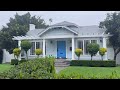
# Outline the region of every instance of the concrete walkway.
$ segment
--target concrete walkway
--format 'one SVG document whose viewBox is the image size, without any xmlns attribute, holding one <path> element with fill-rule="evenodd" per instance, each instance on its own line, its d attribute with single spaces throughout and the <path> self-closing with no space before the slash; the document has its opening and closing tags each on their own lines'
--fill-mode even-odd
<svg viewBox="0 0 120 90">
<path fill-rule="evenodd" d="M 55 67 L 56 71 L 56 73 L 58 73 L 62 70 L 66 68 L 67 67 Z"/>
</svg>

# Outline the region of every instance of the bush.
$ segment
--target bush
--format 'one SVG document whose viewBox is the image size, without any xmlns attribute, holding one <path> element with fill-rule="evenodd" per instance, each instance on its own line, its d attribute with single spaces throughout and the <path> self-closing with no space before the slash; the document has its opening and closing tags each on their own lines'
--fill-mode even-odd
<svg viewBox="0 0 120 90">
<path fill-rule="evenodd" d="M 87 45 L 87 49 L 91 56 L 91 61 L 92 59 L 92 57 L 96 55 L 99 50 L 99 45 L 95 43 L 91 43 Z"/>
<path fill-rule="evenodd" d="M 21 59 L 19 62 L 19 64 L 20 64 L 29 60 L 24 59 Z"/>
<path fill-rule="evenodd" d="M 42 53 L 42 50 L 40 49 L 36 49 L 35 52 L 39 59 L 39 55 L 43 54 Z"/>
<path fill-rule="evenodd" d="M 100 48 L 99 53 L 101 56 L 101 57 L 103 61 L 103 57 L 107 51 L 107 49 L 105 48 Z"/>
<path fill-rule="evenodd" d="M 18 65 L 18 59 L 11 59 L 11 65 Z"/>
<path fill-rule="evenodd" d="M 79 61 L 79 58 L 82 53 L 82 49 L 76 48 L 75 53 L 77 56 Z"/>
<path fill-rule="evenodd" d="M 47 58 L 38 58 L 30 60 L 26 62 L 20 64 L 12 68 L 8 71 L 4 72 L 1 74 L 0 73 L 0 78 L 11 79 L 53 79 L 55 75 L 55 71 L 54 71 L 55 69 L 53 68 L 54 58 L 50 57 L 45 57 Z"/>
<path fill-rule="evenodd" d="M 17 60 L 19 56 L 21 51 L 19 48 L 15 48 L 13 51 L 14 55 L 14 58 L 16 55 L 17 58 Z M 15 57 L 15 59 L 16 59 L 16 58 Z"/>
<path fill-rule="evenodd" d="M 25 51 L 27 60 L 28 60 L 28 57 L 27 52 L 32 46 L 32 44 L 27 40 L 23 40 L 21 43 L 21 48 Z"/>
<path fill-rule="evenodd" d="M 73 60 L 70 62 L 70 66 L 86 66 L 99 67 L 115 67 L 116 66 L 116 62 L 114 61 L 97 61 L 83 60 L 79 60 L 81 61 L 75 60 Z"/>
</svg>

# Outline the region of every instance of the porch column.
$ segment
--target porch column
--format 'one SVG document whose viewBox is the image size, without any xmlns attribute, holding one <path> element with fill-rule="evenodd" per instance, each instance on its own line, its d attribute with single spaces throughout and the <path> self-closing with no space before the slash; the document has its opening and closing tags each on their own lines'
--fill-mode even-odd
<svg viewBox="0 0 120 90">
<path fill-rule="evenodd" d="M 72 38 L 72 60 L 75 60 L 74 54 L 75 48 L 74 43 L 75 45 L 74 40 L 74 38 Z"/>
<path fill-rule="evenodd" d="M 103 48 L 106 48 L 107 50 L 107 44 L 106 46 L 107 42 L 106 44 L 106 39 L 107 38 L 103 37 Z M 108 60 L 107 57 L 107 51 L 104 56 L 103 60 Z"/>
<path fill-rule="evenodd" d="M 45 57 L 45 39 L 43 39 L 43 57 Z"/>
<path fill-rule="evenodd" d="M 21 51 L 21 40 L 19 40 L 18 43 L 18 47 Z M 21 59 L 21 54 L 20 52 L 19 59 L 20 61 Z"/>
</svg>

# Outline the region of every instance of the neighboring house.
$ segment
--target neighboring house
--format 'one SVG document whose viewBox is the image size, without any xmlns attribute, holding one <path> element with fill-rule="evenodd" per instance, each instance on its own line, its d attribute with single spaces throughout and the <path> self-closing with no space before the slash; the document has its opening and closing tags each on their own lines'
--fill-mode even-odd
<svg viewBox="0 0 120 90">
<path fill-rule="evenodd" d="M 68 21 L 63 21 L 63 22 L 52 25 L 45 29 L 35 29 L 35 25 L 31 24 L 30 25 L 30 29 L 27 33 L 26 36 L 17 36 L 12 39 L 14 40 L 18 40 L 18 44 L 20 48 L 21 40 L 27 39 L 32 43 L 32 47 L 28 52 L 28 54 L 29 58 L 33 58 L 36 57 L 35 53 L 35 49 L 40 48 L 43 50 L 43 54 L 41 56 L 45 57 L 46 56 L 53 56 L 57 58 L 64 58 L 69 60 L 73 60 L 77 59 L 77 57 L 74 52 L 76 48 L 81 48 L 83 49 L 83 53 L 80 58 L 82 59 L 80 60 L 90 60 L 90 56 L 87 50 L 87 44 L 90 43 L 96 43 L 100 45 L 100 47 L 102 47 L 107 48 L 108 52 L 104 55 L 104 60 L 114 59 L 113 58 L 113 51 L 112 47 L 108 46 L 107 44 L 107 40 L 110 35 L 109 34 L 105 34 L 105 30 L 100 28 L 99 27 L 95 25 L 89 26 L 79 26 L 73 23 L 67 22 Z M 101 57 L 98 52 L 97 55 L 93 57 L 93 60 L 101 60 Z M 25 56 L 23 53 L 20 58 L 24 58 Z M 120 62 L 117 61 L 117 63 L 120 63 Z M 117 58 L 119 58 L 118 56 Z"/>
</svg>

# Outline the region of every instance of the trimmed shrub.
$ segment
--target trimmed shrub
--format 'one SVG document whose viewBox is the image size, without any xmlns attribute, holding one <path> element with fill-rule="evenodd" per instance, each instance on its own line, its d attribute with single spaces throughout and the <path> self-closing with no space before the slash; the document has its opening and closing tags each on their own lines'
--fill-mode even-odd
<svg viewBox="0 0 120 90">
<path fill-rule="evenodd" d="M 95 61 L 85 60 L 79 60 L 81 61 L 77 60 L 73 60 L 70 62 L 70 66 L 85 66 L 98 67 L 115 67 L 116 66 L 116 62 L 114 61 L 97 61 L 99 60 Z"/>
<path fill-rule="evenodd" d="M 87 49 L 91 56 L 91 61 L 92 59 L 92 57 L 96 55 L 99 50 L 99 44 L 93 43 L 91 43 L 87 45 Z"/>
<path fill-rule="evenodd" d="M 19 48 L 15 48 L 13 51 L 14 55 L 14 58 L 16 55 L 17 58 L 17 60 L 19 56 L 21 51 Z M 16 58 L 15 57 L 15 59 L 16 59 Z"/>
<path fill-rule="evenodd" d="M 39 59 L 39 55 L 43 54 L 42 53 L 42 49 L 36 49 L 35 52 Z"/>
<path fill-rule="evenodd" d="M 18 59 L 11 59 L 11 65 L 18 65 L 18 61 L 19 63 Z"/>
<path fill-rule="evenodd" d="M 1 74 L 0 73 L 0 78 L 11 79 L 53 79 L 55 76 L 55 72 L 53 68 L 54 65 L 53 64 L 55 59 L 51 57 L 47 57 L 43 58 L 38 58 L 30 60 L 26 62 L 20 64 L 12 68 L 8 71 L 4 72 Z"/>
<path fill-rule="evenodd" d="M 107 49 L 105 48 L 100 48 L 99 53 L 101 56 L 101 57 L 103 61 L 103 57 L 107 51 Z"/>
<path fill-rule="evenodd" d="M 25 51 L 27 60 L 28 60 L 28 57 L 27 52 L 32 46 L 32 44 L 27 40 L 23 40 L 21 43 L 21 48 Z"/>
<path fill-rule="evenodd" d="M 77 56 L 79 61 L 79 58 L 82 53 L 82 49 L 78 48 L 76 48 L 75 53 Z"/>
</svg>

